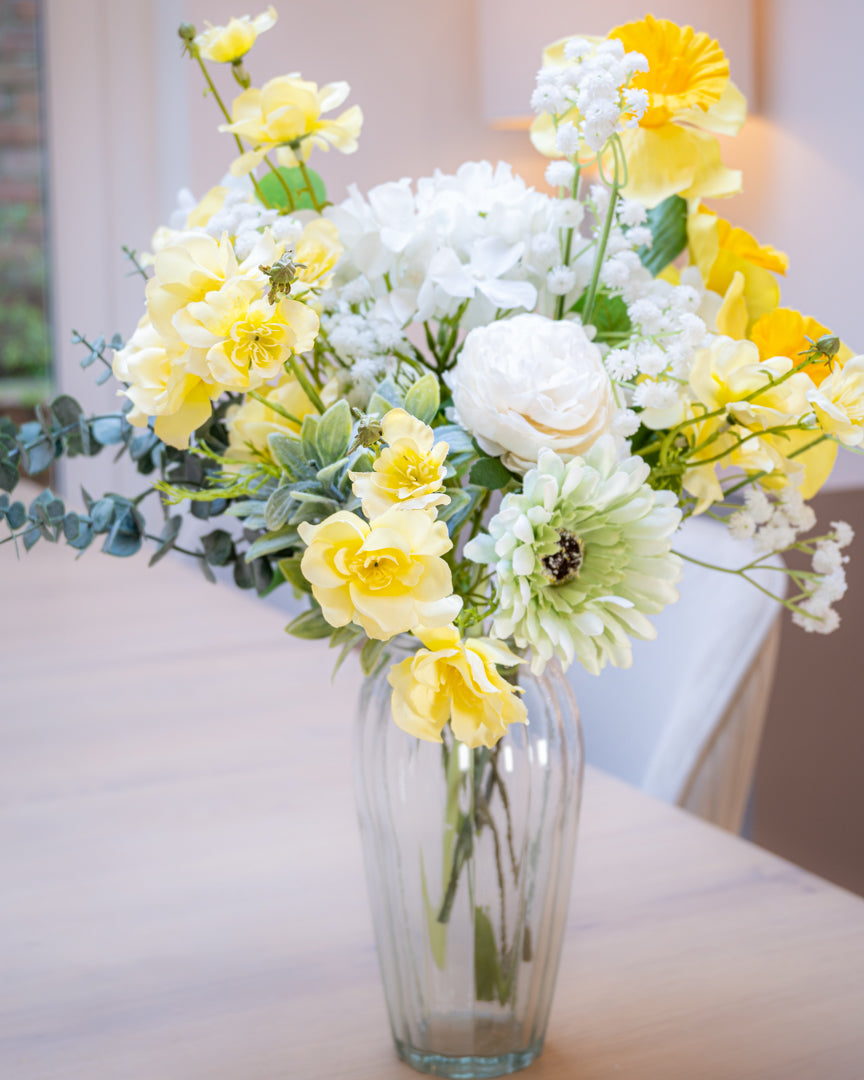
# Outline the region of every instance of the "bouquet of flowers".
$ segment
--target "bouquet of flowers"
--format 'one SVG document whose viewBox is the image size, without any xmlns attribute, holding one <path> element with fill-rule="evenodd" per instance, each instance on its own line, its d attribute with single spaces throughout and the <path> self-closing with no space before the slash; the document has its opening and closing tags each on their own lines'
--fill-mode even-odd
<svg viewBox="0 0 864 1080">
<path fill-rule="evenodd" d="M 417 739 L 443 745 L 444 819 L 441 902 L 430 900 L 430 848 L 417 868 L 429 986 L 447 966 L 444 930 L 469 863 L 485 858 L 499 897 L 485 904 L 479 874 L 470 878 L 471 1000 L 515 1009 L 516 973 L 540 957 L 531 1024 L 496 1015 L 514 1052 L 486 1059 L 482 1075 L 528 1063 L 541 1047 L 562 931 L 575 831 L 572 754 L 556 794 L 525 801 L 525 816 L 551 814 L 552 856 L 531 838 L 518 843 L 512 757 L 497 755 L 511 724 L 526 727 L 525 683 L 549 665 L 628 666 L 632 639 L 654 637 L 651 617 L 676 600 L 683 556 L 674 551 L 676 531 L 691 514 L 714 516 L 751 545 L 735 573 L 767 592 L 754 573 L 769 565 L 791 582 L 773 594 L 805 631 L 835 630 L 851 528 L 841 521 L 819 531 L 808 500 L 825 484 L 840 446 L 859 453 L 864 437 L 864 361 L 812 317 L 779 305 L 787 257 L 724 220 L 702 202 L 739 192 L 742 175 L 723 166 L 717 134 L 735 135 L 747 112 L 720 45 L 705 34 L 648 16 L 598 37 L 569 37 L 546 48 L 533 97 L 532 143 L 547 158 L 548 193 L 530 188 L 503 163 L 467 162 L 455 173 L 389 182 L 334 204 L 308 159 L 322 151 L 355 152 L 364 117 L 342 81 L 322 86 L 291 73 L 254 86 L 246 61 L 256 38 L 277 22 L 274 10 L 202 30 L 180 26 L 184 52 L 199 67 L 234 155 L 228 175 L 199 200 L 186 191 L 145 254 L 127 253 L 144 281 L 145 311 L 129 340 L 75 337 L 119 387 L 119 411 L 89 418 L 74 399 L 62 394 L 21 427 L 0 418 L 0 510 L 15 546 L 62 540 L 82 553 L 97 539 L 109 555 L 130 556 L 152 541 L 151 566 L 173 549 L 197 561 L 210 579 L 227 567 L 240 588 L 291 589 L 308 604 L 287 629 L 298 637 L 328 639 L 341 661 L 356 648 L 366 675 L 385 673 L 393 720 Z M 93 456 L 109 446 L 130 457 L 149 485 L 135 497 L 83 494 L 83 512 L 46 490 L 27 507 L 11 497 L 21 474 L 38 474 L 60 456 Z M 429 1066 L 427 1034 L 393 1019 L 400 1052 L 420 1068 Z M 387 908 L 378 923 L 384 978 L 401 964 Z M 392 1020 L 404 986 L 422 982 L 412 952 L 403 981 L 393 976 Z M 151 532 L 140 504 L 155 492 L 164 520 Z M 545 887 L 553 897 L 532 936 L 531 904 Z M 784 568 L 774 556 L 794 551 L 808 555 L 811 569 Z M 237 85 L 230 107 L 217 89 L 212 64 Z M 201 524 L 188 546 L 181 505 Z M 550 743 L 539 738 L 531 759 L 545 767 Z M 394 889 L 406 887 L 410 866 L 404 858 Z M 428 1029 L 433 1008 L 417 1013 Z"/>
<path fill-rule="evenodd" d="M 178 544 L 183 518 L 171 509 L 185 503 L 197 519 L 225 519 L 190 552 L 205 568 L 232 565 L 236 584 L 266 593 L 284 584 L 309 597 L 309 609 L 288 627 L 298 636 L 327 638 L 345 654 L 359 644 L 367 673 L 383 662 L 390 638 L 412 633 L 423 647 L 391 670 L 395 722 L 422 739 L 439 740 L 446 721 L 468 746 L 493 746 L 511 722 L 525 720 L 516 685 L 498 673 L 528 658 L 537 672 L 554 656 L 594 671 L 630 663 L 630 639 L 654 635 L 649 617 L 674 600 L 682 559 L 673 552 L 674 532 L 691 513 L 721 516 L 736 536 L 754 539 L 759 554 L 736 572 L 747 578 L 775 554 L 797 549 L 812 557 L 812 570 L 789 569 L 791 596 L 776 595 L 805 630 L 834 630 L 851 528 L 838 521 L 815 537 L 808 499 L 825 483 L 840 445 L 856 450 L 864 440 L 864 361 L 813 318 L 778 305 L 786 256 L 727 223 L 701 202 L 740 191 L 741 175 L 723 166 L 715 133 L 734 134 L 745 120 L 745 105 L 718 42 L 653 16 L 616 28 L 605 39 L 570 37 L 547 48 L 534 92 L 532 141 L 548 158 L 549 194 L 531 189 L 504 164 L 466 163 L 456 173 L 387 183 L 333 205 L 308 160 L 316 150 L 356 151 L 363 115 L 355 104 L 334 115 L 350 93 L 345 82 L 319 86 L 292 73 L 253 87 L 245 63 L 254 39 L 277 21 L 272 10 L 222 27 L 179 28 L 185 51 L 199 65 L 237 154 L 227 177 L 198 201 L 184 191 L 170 225 L 156 231 L 149 254 L 131 257 L 145 282 L 146 312 L 128 341 L 88 342 L 87 365 L 101 359 L 121 385 L 122 409 L 91 419 L 65 395 L 18 430 L 7 418 L 0 427 L 0 484 L 11 493 L 20 471 L 36 473 L 62 453 L 90 455 L 117 444 L 154 483 L 166 518 L 160 536 L 149 537 L 138 498 L 85 496 L 85 513 L 67 512 L 62 500 L 46 491 L 29 508 L 3 495 L 0 510 L 15 541 L 60 540 L 82 551 L 100 534 L 108 554 L 131 555 L 149 538 L 157 544 L 151 563 Z M 229 109 L 215 87 L 207 61 L 226 66 L 240 88 Z"/>
</svg>

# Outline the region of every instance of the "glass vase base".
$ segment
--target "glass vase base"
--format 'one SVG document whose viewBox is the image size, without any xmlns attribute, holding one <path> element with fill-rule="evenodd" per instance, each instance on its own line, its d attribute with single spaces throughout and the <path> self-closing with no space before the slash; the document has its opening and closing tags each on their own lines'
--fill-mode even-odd
<svg viewBox="0 0 864 1080">
<path fill-rule="evenodd" d="M 458 1080 L 476 1080 L 509 1075 L 526 1068 L 534 1062 L 541 1052 L 543 1044 L 542 1039 L 523 1050 L 493 1055 L 448 1055 L 418 1050 L 397 1039 L 395 1043 L 398 1056 L 418 1072 Z"/>
</svg>

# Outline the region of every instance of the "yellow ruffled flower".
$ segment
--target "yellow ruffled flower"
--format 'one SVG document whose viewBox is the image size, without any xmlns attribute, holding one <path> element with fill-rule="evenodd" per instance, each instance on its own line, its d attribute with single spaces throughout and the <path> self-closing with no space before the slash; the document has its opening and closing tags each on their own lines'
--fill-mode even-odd
<svg viewBox="0 0 864 1080">
<path fill-rule="evenodd" d="M 346 82 L 329 83 L 319 89 L 316 83 L 303 80 L 296 74 L 271 79 L 261 89 L 249 88 L 239 95 L 232 104 L 232 123 L 220 125 L 219 131 L 232 133 L 250 142 L 254 149 L 242 155 L 231 166 L 232 175 L 244 175 L 252 171 L 274 147 L 279 164 L 295 166 L 299 157 L 307 161 L 313 145 L 327 151 L 331 145 L 343 153 L 354 153 L 364 117 L 358 105 L 352 106 L 333 119 L 322 119 L 322 114 L 336 108 L 344 102 L 351 90 Z"/>
<path fill-rule="evenodd" d="M 471 748 L 493 747 L 506 732 L 511 723 L 527 723 L 526 707 L 519 697 L 520 689 L 503 679 L 496 666 L 512 667 L 523 661 L 500 642 L 485 638 L 461 639 L 457 629 L 451 625 L 439 629 L 417 628 L 414 632 L 426 647 L 392 667 L 387 680 L 393 688 L 392 709 L 396 724 L 408 733 L 426 741 L 442 742 L 441 731 L 449 718 L 455 738 Z"/>
<path fill-rule="evenodd" d="M 341 510 L 318 525 L 302 523 L 297 530 L 307 546 L 300 565 L 326 620 L 335 628 L 353 622 L 361 626 L 370 638 L 385 640 L 419 626 L 441 626 L 451 622 L 461 608 L 461 600 L 453 592 L 450 568 L 441 557 L 452 548 L 446 525 L 422 510 L 396 509 L 383 514 L 369 524 L 356 514 Z"/>
<path fill-rule="evenodd" d="M 707 35 L 648 14 L 645 19 L 618 26 L 607 36 L 622 41 L 625 50 L 643 54 L 648 60 L 649 72 L 635 74 L 630 86 L 648 91 L 649 106 L 638 127 L 625 130 L 620 135 L 627 161 L 630 179 L 624 194 L 653 207 L 674 193 L 688 199 L 725 197 L 741 191 L 741 172 L 723 167 L 716 134 L 736 134 L 746 119 L 746 100 L 729 78 L 729 65 L 721 46 Z"/>
<path fill-rule="evenodd" d="M 268 402 L 272 402 L 292 415 L 298 422 L 293 421 L 254 398 L 247 398 L 240 406 L 234 406 L 227 411 L 225 424 L 229 435 L 229 448 L 227 456 L 240 462 L 253 462 L 262 458 L 271 459 L 268 437 L 272 433 L 299 434 L 303 418 L 308 415 L 314 415 L 317 411 L 294 375 L 287 375 L 274 387 L 261 388 L 260 395 Z"/>
<path fill-rule="evenodd" d="M 761 357 L 787 356 L 797 364 L 801 362 L 813 343 L 823 336 L 830 334 L 829 330 L 815 319 L 788 308 L 777 308 L 760 318 L 752 328 L 749 337 L 757 346 Z M 817 361 L 802 369 L 817 386 L 831 373 L 831 365 L 824 361 Z M 841 341 L 834 360 L 842 366 L 852 357 L 852 350 Z"/>
<path fill-rule="evenodd" d="M 340 241 L 337 226 L 325 218 L 316 218 L 306 224 L 295 246 L 294 260 L 298 267 L 296 282 L 312 287 L 325 288 L 329 283 L 336 265 L 344 250 Z"/>
<path fill-rule="evenodd" d="M 860 446 L 864 440 L 864 356 L 856 356 L 846 362 L 843 366 L 836 369 L 808 394 L 808 399 L 817 417 L 821 430 L 837 439 L 845 446 Z"/>
<path fill-rule="evenodd" d="M 238 266 L 233 247 L 225 235 L 220 242 L 206 235 L 188 234 L 157 254 L 154 264 L 155 274 L 146 287 L 150 317 L 166 343 L 176 351 L 186 350 L 187 369 L 227 390 L 253 389 L 280 374 L 290 354 L 311 349 L 319 328 L 318 316 L 309 306 L 287 297 L 271 305 L 263 294 L 267 282 L 258 265 L 263 261 L 274 262 L 280 250 L 268 233 L 242 266 Z"/>
<path fill-rule="evenodd" d="M 382 439 L 388 445 L 375 460 L 372 472 L 350 472 L 354 494 L 361 499 L 363 513 L 372 520 L 394 507 L 430 510 L 450 502 L 450 498 L 441 491 L 446 474 L 444 462 L 449 448 L 447 443 L 441 442 L 433 446 L 434 434 L 432 428 L 399 408 L 388 411 L 382 421 Z"/>
<path fill-rule="evenodd" d="M 785 274 L 788 268 L 788 256 L 770 246 L 762 245 L 743 229 L 735 227 L 701 205 L 688 215 L 687 230 L 691 262 L 699 269 L 706 288 L 725 298 L 717 318 L 717 332 L 736 338 L 743 338 L 757 320 L 777 307 L 780 297 L 779 287 L 774 274 Z"/>
<path fill-rule="evenodd" d="M 183 364 L 182 353 L 171 352 L 146 314 L 124 347 L 116 353 L 113 364 L 115 378 L 129 385 L 120 394 L 127 397 L 133 406 L 127 417 L 134 426 L 147 427 L 149 417 L 155 417 L 154 433 L 167 444 L 179 449 L 188 447 L 191 433 L 208 419 L 212 411 L 211 400 L 221 394 L 221 388 L 209 385 L 197 375 L 188 371 Z"/>
<path fill-rule="evenodd" d="M 253 18 L 247 15 L 231 18 L 226 26 L 214 26 L 205 22 L 205 29 L 195 37 L 194 44 L 203 58 L 214 62 L 225 63 L 238 61 L 249 51 L 259 35 L 275 25 L 278 17 L 275 8 L 271 5 L 267 11 Z"/>
</svg>

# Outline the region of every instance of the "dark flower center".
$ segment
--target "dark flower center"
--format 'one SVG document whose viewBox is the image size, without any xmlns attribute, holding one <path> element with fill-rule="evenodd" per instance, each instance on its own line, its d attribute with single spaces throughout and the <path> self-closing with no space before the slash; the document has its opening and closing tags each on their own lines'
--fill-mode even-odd
<svg viewBox="0 0 864 1080">
<path fill-rule="evenodd" d="M 559 546 L 555 552 L 541 559 L 541 564 L 545 575 L 552 585 L 559 585 L 569 582 L 577 576 L 584 560 L 584 552 L 581 540 L 576 536 L 563 528 L 559 533 Z"/>
</svg>

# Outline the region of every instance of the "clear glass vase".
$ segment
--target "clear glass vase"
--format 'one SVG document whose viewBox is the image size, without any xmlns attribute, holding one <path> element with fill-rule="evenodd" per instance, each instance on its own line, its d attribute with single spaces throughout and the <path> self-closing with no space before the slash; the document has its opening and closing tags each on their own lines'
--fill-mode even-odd
<svg viewBox="0 0 864 1080">
<path fill-rule="evenodd" d="M 529 724 L 514 724 L 494 749 L 468 749 L 445 728 L 443 745 L 418 740 L 398 728 L 392 719 L 387 669 L 365 682 L 356 727 L 355 782 L 368 883 L 381 971 L 393 1035 L 399 1056 L 420 1072 L 449 1077 L 495 1077 L 529 1066 L 541 1051 L 550 1012 L 568 906 L 582 783 L 582 741 L 575 699 L 556 661 L 539 678 L 520 671 Z"/>
</svg>

